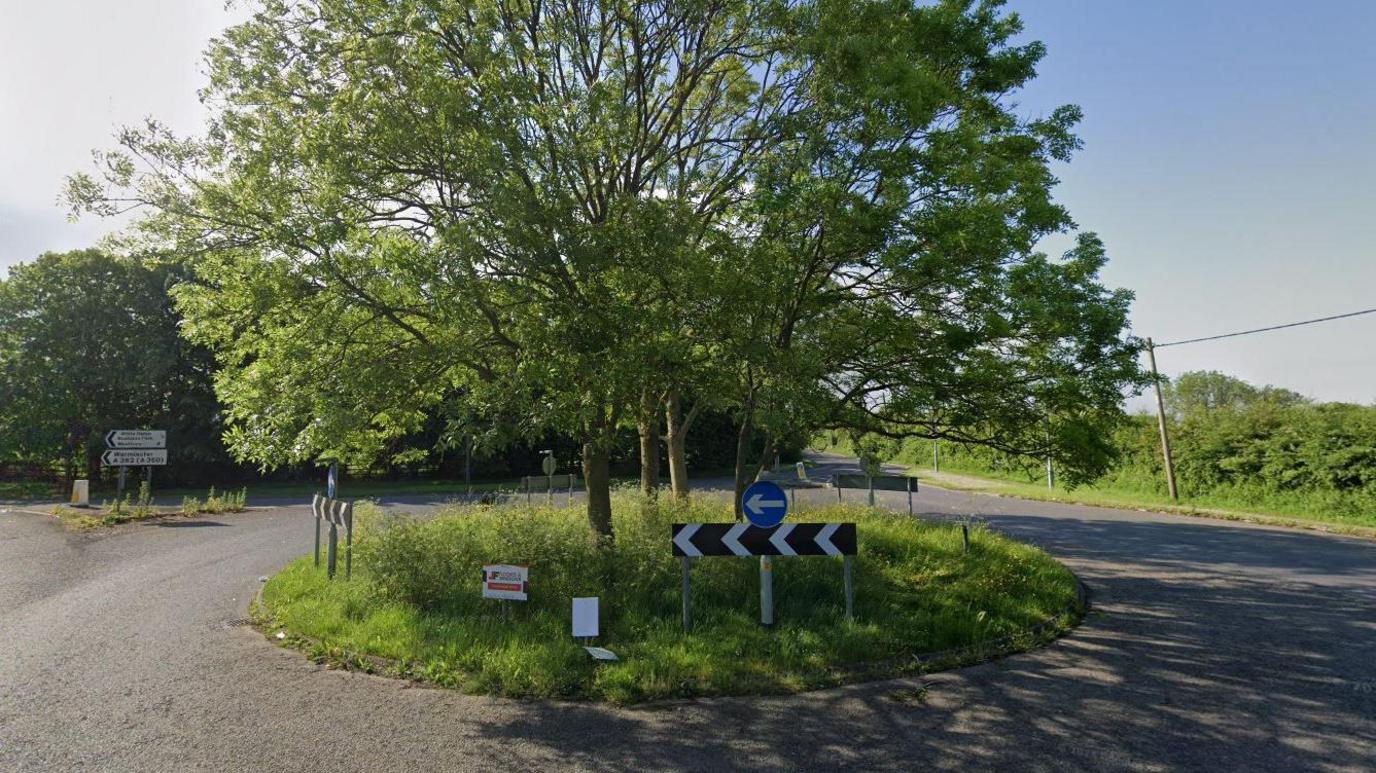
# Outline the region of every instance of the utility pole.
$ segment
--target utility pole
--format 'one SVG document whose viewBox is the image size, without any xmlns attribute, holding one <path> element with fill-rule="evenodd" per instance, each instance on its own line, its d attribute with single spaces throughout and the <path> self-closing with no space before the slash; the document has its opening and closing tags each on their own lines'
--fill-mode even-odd
<svg viewBox="0 0 1376 773">
<path fill-rule="evenodd" d="M 1159 374 L 1157 368 L 1154 353 L 1154 346 L 1151 338 L 1146 338 L 1150 367 L 1154 385 L 1158 410 L 1158 421 L 1169 494 L 1172 501 L 1178 501 L 1177 486 L 1173 466 L 1173 460 L 1170 447 Z"/>
</svg>

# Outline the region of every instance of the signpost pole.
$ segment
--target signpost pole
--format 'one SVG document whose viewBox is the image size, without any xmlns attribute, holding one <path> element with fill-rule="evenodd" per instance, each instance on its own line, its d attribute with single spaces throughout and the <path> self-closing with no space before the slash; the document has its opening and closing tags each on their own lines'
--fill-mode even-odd
<svg viewBox="0 0 1376 773">
<path fill-rule="evenodd" d="M 345 558 L 346 568 L 346 580 L 351 579 L 352 539 L 352 503 L 345 505 L 345 518 L 346 540 Z"/>
<path fill-rule="evenodd" d="M 152 491 L 151 482 L 153 470 L 153 466 L 148 466 L 144 469 L 146 470 L 145 478 L 150 496 Z"/>
<path fill-rule="evenodd" d="M 913 515 L 913 480 L 910 476 L 907 480 L 908 507 L 909 515 Z"/>
<path fill-rule="evenodd" d="M 854 619 L 853 612 L 854 592 L 853 577 L 853 557 L 846 554 L 843 558 L 843 573 L 846 613 L 846 617 L 849 621 Z"/>
<path fill-rule="evenodd" d="M 122 498 L 126 487 L 127 466 L 120 466 L 118 472 L 117 495 L 117 499 Z"/>
<path fill-rule="evenodd" d="M 690 563 L 691 559 L 687 556 L 681 557 L 682 575 L 682 614 L 683 626 L 685 633 L 690 632 L 691 628 L 691 609 L 690 598 L 691 584 Z"/>
<path fill-rule="evenodd" d="M 331 519 L 328 543 L 327 568 L 327 574 L 330 579 L 334 577 L 336 572 L 337 558 L 338 531 L 337 527 Z"/>
<path fill-rule="evenodd" d="M 552 506 L 553 500 L 553 480 L 552 475 L 547 475 L 547 504 Z"/>
<path fill-rule="evenodd" d="M 774 623 L 772 556 L 760 556 L 760 575 L 761 583 L 760 587 L 761 599 L 761 622 L 764 627 L 771 628 Z"/>
<path fill-rule="evenodd" d="M 315 520 L 314 558 L 314 564 L 317 569 L 320 565 L 321 524 L 321 519 L 317 512 Z"/>
<path fill-rule="evenodd" d="M 868 504 L 871 508 L 875 506 L 875 498 L 873 476 L 867 474 L 868 496 Z"/>
</svg>

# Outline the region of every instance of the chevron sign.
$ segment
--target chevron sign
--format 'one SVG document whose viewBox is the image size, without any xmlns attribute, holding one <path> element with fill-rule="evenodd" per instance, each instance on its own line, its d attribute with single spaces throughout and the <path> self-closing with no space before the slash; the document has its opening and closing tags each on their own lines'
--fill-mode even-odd
<svg viewBox="0 0 1376 773">
<path fill-rule="evenodd" d="M 855 556 L 857 551 L 856 527 L 855 523 L 787 523 L 768 528 L 761 528 L 745 523 L 710 523 L 706 524 L 672 524 L 672 554 L 677 557 L 728 556 L 803 556 L 810 555 Z"/>
</svg>

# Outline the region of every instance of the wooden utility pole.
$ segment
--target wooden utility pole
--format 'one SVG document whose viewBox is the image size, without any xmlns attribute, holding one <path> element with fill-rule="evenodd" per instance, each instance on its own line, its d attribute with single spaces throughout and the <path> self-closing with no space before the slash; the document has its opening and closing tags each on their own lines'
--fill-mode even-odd
<svg viewBox="0 0 1376 773">
<path fill-rule="evenodd" d="M 1169 494 L 1172 501 L 1178 501 L 1177 486 L 1173 466 L 1173 460 L 1170 447 L 1159 374 L 1157 368 L 1154 353 L 1154 346 L 1151 338 L 1146 338 L 1150 367 L 1154 385 L 1158 410 L 1158 421 Z"/>
</svg>

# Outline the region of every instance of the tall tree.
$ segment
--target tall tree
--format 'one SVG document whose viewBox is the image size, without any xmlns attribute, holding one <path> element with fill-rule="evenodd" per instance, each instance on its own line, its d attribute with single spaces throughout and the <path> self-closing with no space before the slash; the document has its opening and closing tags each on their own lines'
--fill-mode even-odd
<svg viewBox="0 0 1376 773">
<path fill-rule="evenodd" d="M 33 262 L 17 264 L 0 283 L 0 457 L 63 462 L 70 478 L 78 468 L 96 478 L 103 434 L 110 429 L 151 427 L 170 430 L 172 465 L 223 460 L 217 404 L 211 386 L 211 358 L 207 350 L 192 345 L 179 335 L 180 319 L 166 290 L 178 277 L 167 267 L 150 268 L 135 260 L 112 256 L 93 249 L 64 253 L 46 253 Z"/>
<path fill-rule="evenodd" d="M 204 256 L 197 266 L 205 284 L 183 294 L 193 336 L 221 352 L 221 388 L 235 426 L 228 437 L 239 453 L 269 465 L 332 451 L 366 456 L 419 421 L 424 408 L 458 394 L 523 407 L 531 427 L 552 426 L 581 436 L 591 525 L 609 536 L 608 452 L 617 424 L 633 414 L 657 353 L 667 281 L 685 271 L 676 264 L 740 191 L 749 155 L 769 141 L 761 129 L 780 102 L 768 73 L 774 4 L 724 0 L 681 2 L 385 2 L 381 0 L 266 1 L 252 20 L 227 32 L 211 51 L 207 101 L 216 111 L 207 141 L 180 141 L 153 125 L 123 134 L 124 151 L 102 157 L 104 181 L 78 175 L 70 184 L 73 201 L 99 211 L 147 205 L 143 232 L 186 253 Z"/>
<path fill-rule="evenodd" d="M 321 455 L 375 457 L 445 402 L 464 401 L 491 415 L 519 416 L 530 434 L 551 428 L 580 437 L 592 528 L 611 536 L 608 458 L 617 427 L 639 423 L 647 448 L 663 394 L 675 491 L 686 474 L 681 447 L 699 401 L 735 411 L 739 425 L 738 488 L 749 475 L 744 453 L 762 431 L 766 458 L 781 439 L 818 427 L 855 426 L 898 435 L 922 432 L 1024 448 L 1051 414 L 1071 422 L 1109 409 L 1108 395 L 1133 377 L 1132 344 L 1121 336 L 1126 298 L 1096 284 L 1102 252 L 1091 238 L 1067 261 L 1051 262 L 1031 251 L 1038 237 L 1071 224 L 1051 199 L 1049 165 L 1074 149 L 1072 108 L 1040 120 L 1020 120 L 1002 100 L 1031 77 L 1042 47 L 1010 43 L 1021 27 L 994 2 L 711 0 L 266 0 L 252 20 L 230 30 L 209 55 L 213 120 L 206 140 L 178 140 L 154 124 L 122 134 L 123 151 L 101 156 L 101 178 L 78 174 L 68 188 L 75 206 L 100 212 L 145 206 L 140 233 L 194 261 L 201 281 L 180 294 L 191 337 L 217 349 L 235 451 L 269 465 Z"/>
</svg>

